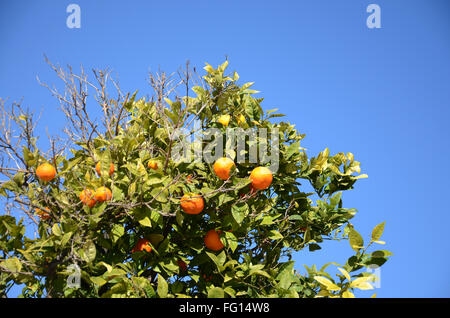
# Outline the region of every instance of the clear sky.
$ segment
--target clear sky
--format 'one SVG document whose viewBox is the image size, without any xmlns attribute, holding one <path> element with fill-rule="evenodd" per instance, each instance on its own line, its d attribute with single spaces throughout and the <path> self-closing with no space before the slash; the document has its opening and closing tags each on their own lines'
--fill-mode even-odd
<svg viewBox="0 0 450 318">
<path fill-rule="evenodd" d="M 42 58 L 45 53 L 53 63 L 70 64 L 77 70 L 81 63 L 87 69 L 94 67 L 109 67 L 118 75 L 123 91 L 139 89 L 141 94 L 151 93 L 146 81 L 147 71 L 161 69 L 172 72 L 188 60 L 200 69 L 207 62 L 215 66 L 229 58 L 231 70 L 237 70 L 243 82 L 256 81 L 254 88 L 262 92 L 264 109 L 279 108 L 296 127 L 307 135 L 303 143 L 311 157 L 328 146 L 331 153 L 352 152 L 370 178 L 358 181 L 355 189 L 343 195 L 344 206 L 357 208 L 359 212 L 352 222 L 367 239 L 376 224 L 387 221 L 383 238 L 387 243 L 384 247 L 395 254 L 381 269 L 381 288 L 374 290 L 379 297 L 450 297 L 449 234 L 450 210 L 447 205 L 450 171 L 446 164 L 449 157 L 450 73 L 450 2 L 443 0 L 370 0 L 222 1 L 210 0 L 174 1 L 94 1 L 90 0 L 52 1 L 0 0 L 0 98 L 9 97 L 11 101 L 23 99 L 23 104 L 42 113 L 39 131 L 46 140 L 46 126 L 51 134 L 63 128 L 62 116 L 56 112 L 57 102 L 36 80 L 37 75 L 47 82 L 60 84 Z M 295 257 L 298 269 L 304 271 L 301 264 L 320 266 L 330 261 L 344 263 L 352 251 L 347 241 L 326 243 L 321 250 L 313 253 L 301 252 Z M 81 6 L 81 29 L 69 29 L 66 25 L 66 8 L 71 2 Z M 367 5 L 377 3 L 381 9 L 381 29 L 369 29 L 366 25 Z M 371 292 L 359 296 L 371 296 Z"/>
</svg>

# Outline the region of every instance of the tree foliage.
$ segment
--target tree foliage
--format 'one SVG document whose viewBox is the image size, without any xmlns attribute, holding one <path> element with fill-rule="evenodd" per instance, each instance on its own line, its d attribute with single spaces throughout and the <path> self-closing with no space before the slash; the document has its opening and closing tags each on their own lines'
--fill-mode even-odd
<svg viewBox="0 0 450 318">
<path fill-rule="evenodd" d="M 77 75 L 52 65 L 57 74 L 66 84 L 63 94 L 47 86 L 60 102 L 68 121 L 64 146 L 58 148 L 58 139 L 50 139 L 50 151 L 45 153 L 37 147 L 33 115 L 15 103 L 8 110 L 2 100 L 3 133 L 0 142 L 3 151 L 1 174 L 7 179 L 1 182 L 0 193 L 4 198 L 4 212 L 0 216 L 0 292 L 5 296 L 13 284 L 24 284 L 22 297 L 353 297 L 353 289 L 371 289 L 374 276 L 361 270 L 372 265 L 382 266 L 392 253 L 384 250 L 367 251 L 373 243 L 384 244 L 380 239 L 385 223 L 376 226 L 367 245 L 349 221 L 356 215 L 356 209 L 343 207 L 342 193 L 352 188 L 357 180 L 367 176 L 360 173 L 360 164 L 351 153 L 330 154 L 327 148 L 311 159 L 300 145 L 304 137 L 289 122 L 273 120 L 284 116 L 275 110 L 263 111 L 261 98 L 254 97 L 253 83 L 239 84 L 237 72 L 226 74 L 227 61 L 216 69 L 207 64 L 204 77 L 198 76 L 188 67 L 179 71 L 178 79 L 162 73 L 149 77 L 154 93 L 152 98 L 139 98 L 137 93 L 123 95 L 118 87 L 116 98 L 112 98 L 106 88 L 108 72 L 94 71 L 96 85 L 89 83 L 86 74 Z M 177 162 L 171 157 L 176 146 L 175 132 L 181 128 L 191 128 L 195 120 L 201 123 L 200 132 L 213 127 L 225 134 L 227 128 L 237 127 L 257 131 L 263 128 L 279 131 L 279 166 L 268 189 L 252 192 L 249 188 L 251 170 L 260 164 L 248 161 L 237 163 L 229 180 L 221 180 L 213 172 L 212 165 L 203 161 Z M 355 253 L 343 264 L 330 263 L 338 267 L 340 274 L 333 278 L 325 271 L 328 264 L 319 270 L 313 265 L 304 276 L 294 268 L 293 254 L 303 249 L 318 250 L 325 239 L 348 240 Z M 112 199 L 90 207 L 80 201 L 79 193 L 85 189 L 96 189 L 102 186 L 111 189 Z M 180 200 L 184 193 L 195 193 L 204 197 L 205 207 L 202 213 L 195 215 L 185 214 L 180 207 Z M 218 229 L 224 248 L 217 252 L 205 248 L 204 235 L 211 229 Z M 48 182 L 41 181 L 35 174 L 36 168 L 45 161 L 53 164 L 57 170 L 56 178 Z M 104 117 L 100 123 L 92 120 L 87 99 L 89 87 L 94 87 L 96 100 Z M 66 284 L 74 273 L 70 266 L 75 265 L 80 268 L 81 284 L 79 288 Z M 152 252 L 132 250 L 140 238 L 149 239 Z M 217 120 L 224 114 L 230 114 L 230 121 L 226 127 Z M 36 209 L 48 211 L 50 217 L 46 219 L 36 216 Z M 310 183 L 315 192 L 305 193 L 303 183 Z M 258 135 L 257 144 L 272 138 Z M 147 167 L 149 161 L 158 163 L 156 169 Z M 100 177 L 94 168 L 99 161 L 101 165 Z M 111 162 L 115 166 L 114 174 L 108 174 Z M 17 133 L 8 135 L 7 126 Z M 26 228 L 36 236 L 25 235 Z"/>
</svg>

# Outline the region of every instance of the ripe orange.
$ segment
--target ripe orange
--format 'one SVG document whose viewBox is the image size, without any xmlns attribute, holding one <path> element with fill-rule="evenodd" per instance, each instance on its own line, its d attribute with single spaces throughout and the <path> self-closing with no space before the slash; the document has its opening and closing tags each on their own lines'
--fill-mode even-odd
<svg viewBox="0 0 450 318">
<path fill-rule="evenodd" d="M 158 162 L 154 161 L 155 160 L 150 160 L 148 163 L 148 168 L 150 168 L 154 170 L 157 170 L 158 168 Z"/>
<path fill-rule="evenodd" d="M 36 170 L 36 175 L 42 180 L 47 182 L 53 180 L 56 175 L 56 170 L 51 164 L 47 163 L 42 163 Z"/>
<path fill-rule="evenodd" d="M 193 176 L 192 175 L 188 175 L 186 179 L 187 184 L 188 183 L 192 183 Z"/>
<path fill-rule="evenodd" d="M 181 273 L 182 272 L 186 272 L 187 270 L 187 264 L 182 260 L 177 260 L 177 263 L 180 268 Z"/>
<path fill-rule="evenodd" d="M 102 187 L 97 188 L 94 194 L 94 199 L 99 202 L 102 202 L 111 200 L 112 196 L 111 190 L 106 187 L 102 186 Z"/>
<path fill-rule="evenodd" d="M 212 229 L 208 231 L 204 238 L 204 240 L 206 247 L 214 251 L 218 251 L 225 247 L 224 246 L 221 241 L 219 234 L 222 232 Z"/>
<path fill-rule="evenodd" d="M 203 198 L 199 195 L 192 193 L 188 193 L 183 195 L 180 202 L 181 202 L 181 207 L 185 213 L 190 214 L 198 214 L 202 212 L 204 208 L 204 202 Z"/>
<path fill-rule="evenodd" d="M 35 208 L 36 213 L 39 217 L 39 218 L 43 220 L 47 220 L 51 218 L 51 216 L 49 212 L 49 209 L 47 208 L 44 209 L 46 210 L 42 210 L 37 208 L 36 210 Z"/>
<path fill-rule="evenodd" d="M 272 182 L 273 178 L 271 171 L 268 168 L 264 167 L 258 167 L 254 169 L 253 170 L 250 175 L 250 179 L 252 180 L 252 185 L 254 189 L 258 190 L 262 190 L 268 188 Z"/>
<path fill-rule="evenodd" d="M 139 239 L 134 247 L 131 252 L 134 253 L 140 251 L 152 252 L 152 248 L 150 242 L 150 241 L 144 238 L 140 238 L 142 239 Z"/>
<path fill-rule="evenodd" d="M 80 192 L 79 197 L 83 204 L 87 205 L 91 208 L 96 204 L 96 200 L 94 197 L 94 191 L 90 189 L 85 189 Z"/>
<path fill-rule="evenodd" d="M 227 114 L 225 115 L 221 115 L 218 120 L 218 122 L 224 126 L 228 126 L 231 116 Z"/>
<path fill-rule="evenodd" d="M 214 171 L 217 176 L 222 180 L 226 180 L 230 177 L 230 173 L 231 169 L 235 166 L 234 161 L 229 158 L 225 157 L 221 157 L 223 158 L 220 158 L 214 163 L 213 168 Z"/>
<path fill-rule="evenodd" d="M 96 165 L 95 169 L 96 169 L 98 175 L 101 176 L 101 162 L 98 162 Z M 115 169 L 114 165 L 112 162 L 110 165 L 109 174 L 110 176 L 114 173 Z"/>
</svg>

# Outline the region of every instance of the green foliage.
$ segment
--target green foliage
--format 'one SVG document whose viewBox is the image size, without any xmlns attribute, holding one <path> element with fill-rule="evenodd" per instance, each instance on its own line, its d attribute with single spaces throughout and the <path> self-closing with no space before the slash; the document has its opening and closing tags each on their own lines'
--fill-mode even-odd
<svg viewBox="0 0 450 318">
<path fill-rule="evenodd" d="M 358 270 L 373 265 L 382 266 L 391 254 L 387 251 L 366 252 L 372 243 L 383 244 L 380 240 L 385 222 L 374 228 L 369 245 L 365 246 L 363 238 L 350 223 L 357 210 L 343 207 L 343 191 L 352 189 L 356 181 L 367 176 L 360 173 L 360 165 L 351 153 L 331 155 L 328 148 L 310 159 L 300 144 L 304 137 L 288 122 L 270 120 L 283 117 L 276 109 L 264 112 L 261 106 L 262 98 L 253 97 L 252 83 L 239 85 L 237 72 L 226 76 L 227 61 L 216 69 L 209 65 L 205 67 L 204 85 L 192 87 L 189 96 L 148 100 L 137 97 L 137 91 L 123 102 L 123 111 L 127 113 L 128 122 L 119 126 L 115 134 L 105 133 L 87 142 L 80 140 L 68 153 L 53 158 L 59 168 L 57 178 L 45 184 L 29 173 L 18 173 L 0 186 L 0 194 L 26 203 L 31 216 L 36 208 L 48 208 L 51 218 L 38 220 L 35 238 L 26 237 L 23 221 L 9 215 L 0 215 L 0 293 L 6 293 L 12 284 L 25 284 L 22 297 L 41 297 L 47 295 L 61 297 L 353 297 L 353 289 L 370 289 L 374 277 Z M 224 182 L 215 176 L 210 165 L 203 162 L 175 162 L 170 156 L 174 146 L 172 137 L 176 128 L 187 127 L 193 118 L 201 120 L 203 129 L 216 128 L 225 134 L 225 127 L 216 121 L 221 114 L 231 114 L 229 127 L 279 129 L 279 168 L 269 189 L 251 193 L 249 189 L 249 174 L 257 164 L 249 162 L 239 163 L 230 180 Z M 324 269 L 307 268 L 307 276 L 294 270 L 294 261 L 280 261 L 307 247 L 312 252 L 319 249 L 324 239 L 348 239 L 355 254 L 343 265 L 336 264 L 341 274 L 335 280 Z M 112 200 L 89 207 L 80 203 L 79 194 L 83 189 L 95 189 L 101 186 L 111 188 Z M 180 208 L 180 197 L 189 192 L 201 194 L 205 200 L 205 210 L 199 215 L 184 214 Z M 205 233 L 212 228 L 220 230 L 224 249 L 218 252 L 208 251 L 203 242 Z M 32 171 L 46 159 L 41 152 L 23 147 L 23 160 Z M 81 288 L 71 288 L 65 283 L 71 274 L 67 268 L 75 263 L 81 268 Z M 153 251 L 131 251 L 140 238 L 148 238 Z M 315 193 L 305 193 L 300 182 L 310 182 Z M 154 170 L 147 167 L 148 160 L 158 161 L 158 168 Z M 259 136 L 257 144 L 270 140 L 270 136 Z M 115 174 L 108 175 L 110 162 L 115 164 Z M 101 177 L 96 174 L 95 165 L 101 161 Z M 247 121 L 237 121 L 241 114 Z M 185 270 L 180 265 L 180 260 L 186 264 Z"/>
</svg>

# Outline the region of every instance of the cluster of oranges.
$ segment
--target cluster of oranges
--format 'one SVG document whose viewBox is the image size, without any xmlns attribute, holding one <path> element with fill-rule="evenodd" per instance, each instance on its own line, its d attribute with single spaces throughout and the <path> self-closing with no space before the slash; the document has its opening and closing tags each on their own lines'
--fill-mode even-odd
<svg viewBox="0 0 450 318">
<path fill-rule="evenodd" d="M 273 176 L 270 170 L 265 167 L 256 167 L 250 174 L 251 183 L 250 188 L 250 192 L 252 195 L 258 190 L 263 190 L 268 188 L 272 182 Z M 201 195 L 193 193 L 186 193 L 181 199 L 181 207 L 186 214 L 198 214 L 202 212 L 204 208 L 204 200 Z M 235 167 L 235 163 L 230 158 L 225 157 L 217 159 L 213 166 L 214 173 L 222 180 L 226 180 L 230 178 L 230 172 Z M 215 229 L 211 229 L 206 234 L 204 238 L 205 246 L 214 251 L 220 251 L 224 246 L 220 239 L 221 231 L 216 231 Z"/>
<path fill-rule="evenodd" d="M 255 195 L 256 191 L 266 189 L 271 185 L 273 178 L 271 171 L 265 167 L 257 167 L 250 173 L 250 194 Z M 112 196 L 111 190 L 104 186 L 94 190 L 85 188 L 78 196 L 81 202 L 91 208 L 98 202 L 102 202 L 111 200 Z M 194 215 L 199 214 L 204 210 L 205 204 L 203 197 L 201 195 L 193 193 L 185 193 L 179 202 L 184 213 Z M 235 167 L 234 161 L 226 157 L 218 159 L 213 166 L 214 173 L 222 180 L 226 180 L 230 178 L 230 173 Z M 225 247 L 220 239 L 221 230 L 210 229 L 206 234 L 204 238 L 205 247 L 213 251 L 219 251 Z M 51 181 L 56 175 L 56 170 L 50 163 L 45 163 L 36 168 L 36 175 L 43 181 Z M 131 252 L 134 253 L 140 251 L 151 252 L 152 248 L 151 242 L 145 238 L 141 238 L 137 242 Z M 51 217 L 48 211 L 44 211 L 37 209 L 36 211 L 40 218 L 45 220 Z M 151 159 L 148 163 L 148 168 L 158 170 L 158 162 Z M 223 115 L 219 120 L 223 125 L 228 125 L 230 115 Z M 101 174 L 101 165 L 99 161 L 94 168 L 100 176 Z M 109 174 L 111 177 L 115 170 L 114 164 L 110 163 Z M 187 266 L 185 262 L 180 260 L 180 268 L 186 268 Z M 192 176 L 189 176 L 189 183 Z"/>
</svg>

